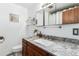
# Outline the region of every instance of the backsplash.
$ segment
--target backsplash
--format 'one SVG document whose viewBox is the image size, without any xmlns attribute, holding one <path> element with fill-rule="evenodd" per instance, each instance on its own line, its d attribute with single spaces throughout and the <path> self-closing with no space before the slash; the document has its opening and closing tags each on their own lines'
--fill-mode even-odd
<svg viewBox="0 0 79 59">
<path fill-rule="evenodd" d="M 70 24 L 66 25 L 62 25 L 61 24 L 62 28 L 57 27 L 60 25 L 52 25 L 52 27 L 45 27 L 47 28 L 42 27 L 38 27 L 38 31 L 39 30 L 45 35 L 53 36 L 62 37 L 70 38 L 74 39 L 78 39 L 79 41 L 79 35 L 73 35 L 73 28 L 79 28 L 79 24 Z"/>
<path fill-rule="evenodd" d="M 55 40 L 67 42 L 77 44 L 79 44 L 79 40 L 75 39 L 67 38 L 63 37 L 51 36 L 47 35 L 45 36 L 46 35 L 42 36 L 48 39 L 46 40 Z"/>
</svg>

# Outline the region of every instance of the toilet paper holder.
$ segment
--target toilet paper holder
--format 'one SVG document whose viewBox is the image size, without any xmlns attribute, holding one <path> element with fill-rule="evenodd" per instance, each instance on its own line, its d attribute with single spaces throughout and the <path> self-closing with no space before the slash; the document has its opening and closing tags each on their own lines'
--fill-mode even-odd
<svg viewBox="0 0 79 59">
<path fill-rule="evenodd" d="M 5 40 L 3 36 L 0 36 L 0 43 L 1 43 Z"/>
</svg>

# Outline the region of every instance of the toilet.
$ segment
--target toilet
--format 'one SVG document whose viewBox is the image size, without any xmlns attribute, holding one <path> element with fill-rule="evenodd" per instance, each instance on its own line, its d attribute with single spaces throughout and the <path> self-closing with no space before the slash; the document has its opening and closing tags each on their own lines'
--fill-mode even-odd
<svg viewBox="0 0 79 59">
<path fill-rule="evenodd" d="M 17 45 L 13 47 L 12 46 L 12 51 L 14 56 L 18 56 L 23 54 L 21 53 L 22 51 L 22 45 Z"/>
</svg>

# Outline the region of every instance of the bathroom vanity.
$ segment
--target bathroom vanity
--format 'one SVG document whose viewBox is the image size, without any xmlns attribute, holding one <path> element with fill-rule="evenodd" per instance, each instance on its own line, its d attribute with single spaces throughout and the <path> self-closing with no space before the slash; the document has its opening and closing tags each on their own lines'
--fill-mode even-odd
<svg viewBox="0 0 79 59">
<path fill-rule="evenodd" d="M 25 56 L 53 56 L 53 54 L 51 54 L 39 47 L 24 39 L 22 40 L 23 44 L 22 42 L 23 48 L 22 46 L 23 51 L 22 49 L 22 55 Z"/>
<path fill-rule="evenodd" d="M 50 40 L 42 38 L 23 38 L 22 41 L 22 55 L 25 56 L 79 56 L 79 51 L 78 53 L 79 49 L 79 40 L 77 39 L 65 38 L 57 37 L 53 37 L 53 39 L 52 40 L 48 39 Z"/>
</svg>

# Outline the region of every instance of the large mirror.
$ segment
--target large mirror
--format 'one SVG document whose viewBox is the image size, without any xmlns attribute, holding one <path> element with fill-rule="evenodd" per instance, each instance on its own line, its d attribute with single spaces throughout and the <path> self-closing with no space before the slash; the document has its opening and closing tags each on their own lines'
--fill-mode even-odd
<svg viewBox="0 0 79 59">
<path fill-rule="evenodd" d="M 43 25 L 41 26 L 52 25 L 56 24 L 54 25 L 61 24 L 72 24 L 79 23 L 79 18 L 78 20 L 79 16 L 78 18 L 79 12 L 79 3 L 54 3 L 50 5 L 49 5 L 45 8 L 41 9 L 37 14 L 38 16 L 37 17 L 37 21 L 38 25 L 37 23 L 38 26 Z M 74 21 L 75 21 L 75 22 L 74 23 Z"/>
</svg>

